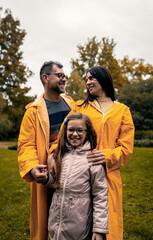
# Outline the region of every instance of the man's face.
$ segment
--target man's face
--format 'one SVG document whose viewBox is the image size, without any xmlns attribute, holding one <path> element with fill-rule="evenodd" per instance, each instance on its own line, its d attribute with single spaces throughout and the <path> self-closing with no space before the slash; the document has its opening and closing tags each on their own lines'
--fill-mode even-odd
<svg viewBox="0 0 153 240">
<path fill-rule="evenodd" d="M 48 77 L 48 88 L 51 89 L 52 89 L 58 92 L 59 93 L 64 93 L 65 91 L 65 86 L 66 80 L 65 76 L 63 79 L 64 72 L 63 69 L 58 67 L 57 65 L 53 65 L 52 71 L 49 76 L 49 74 L 47 75 Z"/>
</svg>

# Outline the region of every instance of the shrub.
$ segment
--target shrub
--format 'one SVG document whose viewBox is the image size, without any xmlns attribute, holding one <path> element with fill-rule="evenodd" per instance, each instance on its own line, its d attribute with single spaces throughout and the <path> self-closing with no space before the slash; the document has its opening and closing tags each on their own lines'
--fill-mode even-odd
<svg viewBox="0 0 153 240">
<path fill-rule="evenodd" d="M 153 140 L 149 139 L 135 139 L 134 144 L 135 147 L 153 147 Z"/>
<path fill-rule="evenodd" d="M 17 145 L 12 145 L 14 146 L 9 146 L 8 149 L 11 150 L 17 150 Z"/>
<path fill-rule="evenodd" d="M 138 140 L 147 139 L 151 139 L 149 140 L 153 139 L 153 130 L 145 130 L 147 131 L 141 130 L 137 130 L 135 133 L 135 139 L 140 139 Z"/>
</svg>

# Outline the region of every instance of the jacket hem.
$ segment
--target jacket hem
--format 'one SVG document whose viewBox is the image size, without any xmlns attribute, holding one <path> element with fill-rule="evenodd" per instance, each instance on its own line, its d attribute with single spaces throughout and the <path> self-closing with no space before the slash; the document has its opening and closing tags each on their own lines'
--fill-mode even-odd
<svg viewBox="0 0 153 240">
<path fill-rule="evenodd" d="M 92 232 L 94 233 L 98 233 L 107 234 L 110 232 L 106 229 L 98 228 L 93 228 Z"/>
</svg>

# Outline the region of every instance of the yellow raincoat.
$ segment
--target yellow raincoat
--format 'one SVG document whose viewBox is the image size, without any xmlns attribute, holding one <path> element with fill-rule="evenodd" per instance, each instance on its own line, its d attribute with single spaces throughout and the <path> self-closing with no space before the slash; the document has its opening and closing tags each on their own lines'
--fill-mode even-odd
<svg viewBox="0 0 153 240">
<path fill-rule="evenodd" d="M 47 223 L 47 189 L 42 184 L 38 184 L 30 177 L 29 172 L 32 168 L 39 164 L 47 164 L 49 144 L 50 126 L 47 108 L 42 94 L 36 101 L 27 105 L 26 108 L 27 110 L 23 118 L 21 125 L 19 137 L 18 142 L 18 158 L 20 174 L 22 178 L 23 178 L 25 182 L 31 182 L 31 205 L 30 228 L 30 240 L 48 240 Z M 69 96 L 61 95 L 61 96 L 71 109 L 74 104 L 73 99 Z"/>
<path fill-rule="evenodd" d="M 109 215 L 109 233 L 107 236 L 107 240 L 123 240 L 123 223 L 122 200 L 122 183 L 120 175 L 120 167 L 124 165 L 128 160 L 133 152 L 134 134 L 134 127 L 130 111 L 128 107 L 121 103 L 114 102 L 110 109 L 108 109 L 104 114 L 99 107 L 96 100 L 94 102 L 90 102 L 86 108 L 85 106 L 77 107 L 79 105 L 83 102 L 79 100 L 69 114 L 71 114 L 75 112 L 79 112 L 86 115 L 90 118 L 95 129 L 97 134 L 97 149 L 102 150 L 105 156 L 106 162 L 106 175 L 108 186 L 108 193 Z M 56 143 L 51 146 L 50 153 L 56 148 Z"/>
</svg>

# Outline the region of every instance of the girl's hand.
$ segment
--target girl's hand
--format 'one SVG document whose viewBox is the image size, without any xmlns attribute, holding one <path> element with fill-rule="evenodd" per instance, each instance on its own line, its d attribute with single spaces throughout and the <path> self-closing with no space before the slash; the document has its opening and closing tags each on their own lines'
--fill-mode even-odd
<svg viewBox="0 0 153 240">
<path fill-rule="evenodd" d="M 49 173 L 55 178 L 56 174 L 56 165 L 55 160 L 53 156 L 53 152 L 48 158 L 47 163 Z"/>
<path fill-rule="evenodd" d="M 100 233 L 93 233 L 92 238 L 92 240 L 103 240 L 103 235 Z"/>
<path fill-rule="evenodd" d="M 91 151 L 87 156 L 88 162 L 92 162 L 92 165 L 99 165 L 100 164 L 105 165 L 106 163 L 105 157 L 102 151 L 100 150 L 95 149 Z"/>
</svg>

